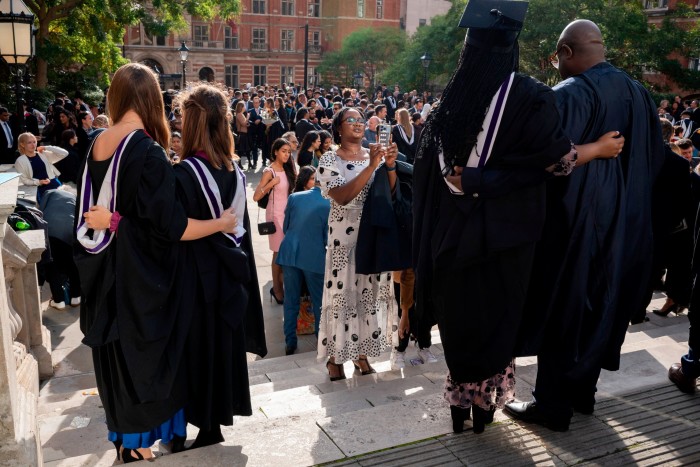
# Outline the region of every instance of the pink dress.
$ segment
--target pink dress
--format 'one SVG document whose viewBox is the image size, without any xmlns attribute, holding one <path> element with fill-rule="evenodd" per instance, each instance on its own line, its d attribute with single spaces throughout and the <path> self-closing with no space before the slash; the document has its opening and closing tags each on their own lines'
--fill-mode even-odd
<svg viewBox="0 0 700 467">
<path fill-rule="evenodd" d="M 280 183 L 274 186 L 270 194 L 270 198 L 265 212 L 266 221 L 273 221 L 276 228 L 276 232 L 268 237 L 270 250 L 274 252 L 278 252 L 281 243 L 284 237 L 283 228 L 284 217 L 289 191 L 289 184 L 285 171 L 280 172 L 275 172 L 274 176 L 280 178 Z M 264 169 L 271 172 L 274 169 Z"/>
</svg>

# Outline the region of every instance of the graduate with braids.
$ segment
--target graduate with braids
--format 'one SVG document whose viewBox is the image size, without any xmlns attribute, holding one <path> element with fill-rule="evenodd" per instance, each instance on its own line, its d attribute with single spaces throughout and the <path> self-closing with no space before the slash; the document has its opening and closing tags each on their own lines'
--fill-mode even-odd
<svg viewBox="0 0 700 467">
<path fill-rule="evenodd" d="M 460 433 L 473 410 L 473 432 L 479 433 L 491 422 L 496 408 L 502 408 L 514 395 L 514 355 L 535 246 L 541 235 L 545 212 L 545 181 L 550 177 L 569 174 L 577 166 L 598 157 L 614 157 L 622 150 L 623 142 L 613 130 L 595 142 L 577 147 L 563 134 L 552 90 L 538 81 L 518 73 L 518 37 L 527 9 L 527 2 L 470 0 L 459 26 L 469 28 L 456 71 L 448 84 L 438 107 L 431 112 L 423 131 L 415 162 L 415 173 L 424 176 L 414 178 L 414 218 L 422 220 L 415 223 L 413 238 L 418 315 L 432 313 L 438 322 L 449 372 L 445 387 L 445 399 L 450 403 L 454 431 Z"/>
</svg>

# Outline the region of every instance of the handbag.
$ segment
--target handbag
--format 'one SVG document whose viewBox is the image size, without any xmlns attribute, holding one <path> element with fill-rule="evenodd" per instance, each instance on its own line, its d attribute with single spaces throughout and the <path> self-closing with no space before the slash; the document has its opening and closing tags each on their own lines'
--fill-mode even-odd
<svg viewBox="0 0 700 467">
<path fill-rule="evenodd" d="M 297 324 L 297 335 L 305 335 L 314 334 L 315 330 L 315 317 L 312 308 L 312 303 L 310 297 L 306 296 L 301 298 Z"/>
<path fill-rule="evenodd" d="M 260 223 L 259 221 L 260 207 L 266 208 L 270 197 L 270 193 L 272 193 L 272 198 L 273 206 L 274 208 L 274 188 L 258 201 L 258 205 L 259 205 L 257 218 L 258 226 L 258 231 L 260 235 L 271 235 L 276 233 L 276 227 L 273 221 L 268 221 Z M 264 198 L 265 201 L 264 206 L 260 206 Z M 272 171 L 273 177 L 275 177 L 274 170 Z"/>
</svg>

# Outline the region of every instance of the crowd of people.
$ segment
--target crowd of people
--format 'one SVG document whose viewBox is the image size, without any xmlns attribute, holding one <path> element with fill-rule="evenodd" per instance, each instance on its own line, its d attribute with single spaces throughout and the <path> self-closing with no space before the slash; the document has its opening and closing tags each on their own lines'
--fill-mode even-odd
<svg viewBox="0 0 700 467">
<path fill-rule="evenodd" d="M 526 10 L 471 0 L 459 26 L 469 28 L 456 71 L 439 97 L 380 86 L 369 93 L 339 88 L 301 90 L 292 85 L 229 89 L 198 82 L 177 95 L 161 91 L 155 73 L 138 63 L 122 66 L 114 75 L 104 109 L 109 119 L 78 99 L 68 102 L 59 94 L 48 115 L 43 133 L 25 132 L 17 138 L 17 153 L 7 156 L 15 140 L 6 125 L 8 110 L 0 108 L 0 123 L 7 142 L 2 157 L 11 158 L 25 185 L 34 185 L 57 238 L 56 255 L 64 265 L 47 276 L 52 283 L 52 306 L 80 305 L 83 342 L 92 348 L 95 376 L 107 419 L 108 437 L 125 463 L 155 456 L 150 448 L 160 438 L 174 452 L 222 442 L 221 426 L 232 425 L 234 416 L 252 415 L 246 351 L 265 357 L 266 346 L 252 230 L 267 236 L 272 253 L 272 287 L 264 295 L 283 307 L 286 355 L 297 352 L 297 325 L 303 297 L 310 296 L 318 356 L 325 363 L 331 382 L 347 377 L 343 364 L 350 361 L 361 376 L 375 372 L 370 360 L 390 348 L 393 370 L 406 367 L 406 352 L 412 338 L 416 343 L 417 358 L 425 364 L 438 360 L 431 351 L 431 330 L 437 323 L 448 369 L 444 387 L 455 433 L 471 418 L 474 433 L 483 432 L 496 410 L 504 408 L 512 417 L 558 431 L 568 430 L 573 413 L 593 414 L 601 369 L 617 370 L 627 326 L 647 321 L 647 308 L 655 290 L 665 290 L 667 302 L 654 312 L 660 317 L 690 309 L 689 350 L 667 375 L 682 392 L 694 393 L 700 372 L 696 267 L 700 171 L 694 158 L 700 143 L 700 111 L 696 101 L 655 104 L 646 89 L 606 61 L 602 34 L 594 22 L 575 20 L 561 34 L 551 60 L 564 81 L 552 88 L 518 72 L 518 38 Z M 520 356 L 538 356 L 538 372 L 532 402 L 515 401 L 515 359 Z M 245 175 L 263 166 L 251 199 L 265 210 L 264 222 L 250 226 Z M 77 183 L 77 195 L 64 200 L 60 183 Z M 199 428 L 195 443 L 185 446 L 187 422 Z M 67 275 L 70 284 L 68 299 L 57 285 Z M 389 143 L 377 136 L 387 125 L 391 126 Z M 65 163 L 53 163 L 45 155 L 59 153 Z"/>
</svg>

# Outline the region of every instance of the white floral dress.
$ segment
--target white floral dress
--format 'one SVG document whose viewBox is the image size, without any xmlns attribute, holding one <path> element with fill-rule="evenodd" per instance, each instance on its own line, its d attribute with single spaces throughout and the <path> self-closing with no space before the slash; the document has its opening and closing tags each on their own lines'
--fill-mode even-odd
<svg viewBox="0 0 700 467">
<path fill-rule="evenodd" d="M 391 342 L 391 333 L 394 329 L 397 311 L 393 291 L 393 286 L 390 272 L 372 275 L 355 274 L 355 250 L 364 201 L 374 178 L 374 174 L 358 195 L 344 207 L 331 199 L 331 210 L 329 216 L 329 230 L 324 279 L 324 288 L 318 338 L 318 358 L 335 357 L 336 364 L 358 359 L 360 354 L 376 358 Z M 333 151 L 329 151 L 320 158 L 317 177 L 321 184 L 323 196 L 328 198 L 328 191 L 352 180 L 369 164 L 369 160 L 353 161 L 344 160 Z"/>
</svg>

